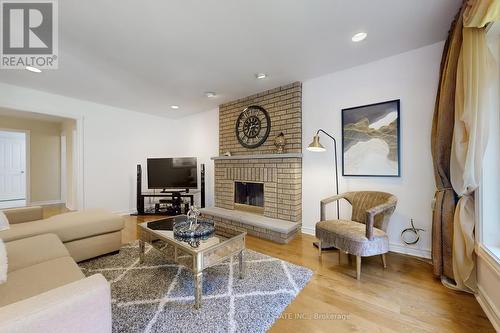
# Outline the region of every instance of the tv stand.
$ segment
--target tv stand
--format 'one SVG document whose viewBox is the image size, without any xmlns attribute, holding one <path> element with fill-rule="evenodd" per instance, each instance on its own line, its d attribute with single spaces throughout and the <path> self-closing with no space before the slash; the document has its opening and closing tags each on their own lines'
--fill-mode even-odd
<svg viewBox="0 0 500 333">
<path fill-rule="evenodd" d="M 142 173 L 141 166 L 137 164 L 137 214 L 131 214 L 134 215 L 178 215 L 182 214 L 183 198 L 189 198 L 189 202 L 191 206 L 194 205 L 194 196 L 199 192 L 201 196 L 201 207 L 204 208 L 205 204 L 205 171 L 204 164 L 201 164 L 201 191 L 190 191 L 190 189 L 172 191 L 168 191 L 165 189 L 159 192 L 142 192 Z M 145 212 L 145 198 L 158 198 L 160 202 L 155 204 L 155 212 Z M 168 204 L 170 208 L 165 211 L 159 211 L 160 204 L 163 203 Z M 184 205 L 185 214 L 189 208 L 186 202 Z"/>
<path fill-rule="evenodd" d="M 155 193 L 153 192 L 138 193 L 138 201 L 140 203 L 137 207 L 137 215 L 149 215 L 154 213 L 146 213 L 144 205 L 145 198 L 156 198 L 160 199 L 160 203 L 166 203 L 170 204 L 172 208 L 171 213 L 158 212 L 158 209 L 156 209 L 154 214 L 165 215 L 178 215 L 182 214 L 182 206 L 183 198 L 189 198 L 190 206 L 194 205 L 194 192 L 187 193 L 176 191 L 169 191 L 163 192 L 164 191 Z"/>
</svg>

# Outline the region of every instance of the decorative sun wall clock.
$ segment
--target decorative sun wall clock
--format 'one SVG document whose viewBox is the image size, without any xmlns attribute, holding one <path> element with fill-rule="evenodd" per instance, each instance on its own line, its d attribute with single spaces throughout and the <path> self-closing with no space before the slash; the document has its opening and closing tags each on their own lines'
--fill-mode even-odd
<svg viewBox="0 0 500 333">
<path fill-rule="evenodd" d="M 270 132 L 271 126 L 270 118 L 268 112 L 260 106 L 253 105 L 244 109 L 237 119 L 235 129 L 236 135 L 239 142 L 244 148 L 257 148 L 265 142 Z"/>
</svg>

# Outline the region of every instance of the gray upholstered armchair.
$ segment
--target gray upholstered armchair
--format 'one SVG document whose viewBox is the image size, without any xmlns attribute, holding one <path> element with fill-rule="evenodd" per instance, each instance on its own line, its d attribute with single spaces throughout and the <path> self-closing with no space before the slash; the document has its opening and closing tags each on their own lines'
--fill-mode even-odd
<svg viewBox="0 0 500 333">
<path fill-rule="evenodd" d="M 316 224 L 316 236 L 319 240 L 319 255 L 321 256 L 322 243 L 335 247 L 342 251 L 356 256 L 356 277 L 360 280 L 361 266 L 361 257 L 365 256 L 382 255 L 382 260 L 384 268 L 386 267 L 386 260 L 385 255 L 389 250 L 389 241 L 386 232 L 390 218 L 396 208 L 397 198 L 390 193 L 370 191 L 361 191 L 359 192 L 349 192 L 328 198 L 321 201 L 321 221 Z M 351 220 L 326 220 L 326 205 L 341 199 L 346 199 L 352 206 L 352 215 Z"/>
</svg>

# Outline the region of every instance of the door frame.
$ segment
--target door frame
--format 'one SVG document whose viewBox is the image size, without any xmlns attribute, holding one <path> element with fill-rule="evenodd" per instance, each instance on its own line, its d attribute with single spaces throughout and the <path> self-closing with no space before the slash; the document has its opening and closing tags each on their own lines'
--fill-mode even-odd
<svg viewBox="0 0 500 333">
<path fill-rule="evenodd" d="M 25 182 L 26 190 L 25 188 L 26 194 L 25 192 L 26 200 L 26 206 L 29 206 L 31 202 L 31 195 L 30 191 L 31 187 L 30 182 L 30 174 L 31 176 L 30 169 L 30 130 L 18 129 L 8 128 L 4 128 L 0 127 L 0 131 L 9 132 L 24 133 L 25 135 L 25 155 L 26 153 L 25 162 L 25 169 L 26 167 L 25 174 Z"/>
<path fill-rule="evenodd" d="M 80 210 L 86 208 L 85 197 L 85 189 L 84 172 L 85 160 L 84 147 L 85 125 L 85 118 L 81 111 L 68 111 L 72 109 L 71 102 L 61 110 L 62 107 L 49 108 L 47 102 L 35 105 L 31 105 L 27 108 L 20 105 L 24 103 L 13 103 L 8 101 L 2 104 L 0 100 L 0 108 L 6 108 L 14 111 L 34 113 L 49 115 L 76 120 L 76 133 L 74 147 L 76 148 L 74 152 L 74 161 L 76 161 L 74 168 L 76 173 L 73 178 L 75 185 L 74 193 L 75 195 L 75 207 L 71 207 L 75 210 Z M 82 108 L 76 107 L 77 110 Z M 54 103 L 55 105 L 59 105 L 58 103 Z"/>
</svg>

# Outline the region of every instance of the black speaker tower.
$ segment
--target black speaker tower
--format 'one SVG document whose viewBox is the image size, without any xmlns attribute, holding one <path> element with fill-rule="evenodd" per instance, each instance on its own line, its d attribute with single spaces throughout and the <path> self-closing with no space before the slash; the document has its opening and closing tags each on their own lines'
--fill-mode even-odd
<svg viewBox="0 0 500 333">
<path fill-rule="evenodd" d="M 200 193 L 201 200 L 200 205 L 201 203 L 201 208 L 204 208 L 205 206 L 205 164 L 201 164 L 200 166 L 201 170 L 201 186 L 200 184 L 201 195 Z"/>
<path fill-rule="evenodd" d="M 136 195 L 137 199 L 137 214 L 144 214 L 144 197 L 141 195 L 142 191 L 142 171 L 141 166 L 139 163 L 137 166 L 137 187 L 136 191 L 137 191 Z"/>
</svg>

